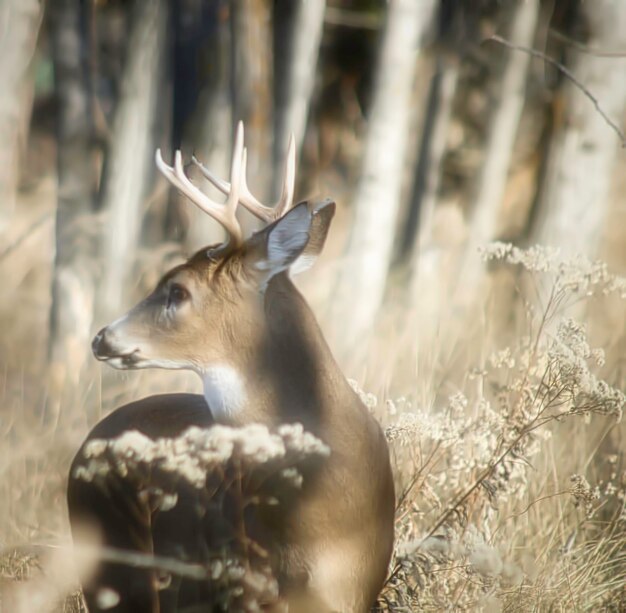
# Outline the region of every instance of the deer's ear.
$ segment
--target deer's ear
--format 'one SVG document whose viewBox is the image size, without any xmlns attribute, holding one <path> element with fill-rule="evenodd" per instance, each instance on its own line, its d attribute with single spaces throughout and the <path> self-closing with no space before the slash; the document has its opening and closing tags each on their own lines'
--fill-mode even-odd
<svg viewBox="0 0 626 613">
<path fill-rule="evenodd" d="M 334 215 L 336 206 L 334 202 L 328 198 L 320 202 L 315 203 L 309 207 L 312 217 L 309 230 L 309 239 L 303 251 L 293 263 L 290 267 L 291 274 L 298 274 L 307 270 L 312 266 L 323 248 L 327 237 L 330 225 Z"/>
<path fill-rule="evenodd" d="M 256 271 L 261 272 L 263 277 L 262 284 L 266 284 L 272 277 L 286 270 L 296 274 L 309 268 L 322 250 L 335 209 L 334 201 L 326 200 L 311 206 L 306 201 L 297 205 L 281 218 L 252 237 L 248 242 L 248 260 Z"/>
<path fill-rule="evenodd" d="M 273 276 L 288 269 L 301 255 L 305 249 L 310 237 L 309 233 L 313 216 L 307 207 L 306 203 L 301 203 L 295 207 L 282 217 L 249 239 L 247 259 L 254 269 L 263 273 L 264 283 L 268 282 Z"/>
</svg>

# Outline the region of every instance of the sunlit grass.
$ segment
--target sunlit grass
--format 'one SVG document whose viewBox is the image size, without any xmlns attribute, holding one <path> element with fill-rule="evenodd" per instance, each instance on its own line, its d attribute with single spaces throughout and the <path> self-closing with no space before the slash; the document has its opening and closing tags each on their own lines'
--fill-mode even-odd
<svg viewBox="0 0 626 613">
<path fill-rule="evenodd" d="M 344 360 L 346 371 L 362 388 L 374 391 L 363 399 L 386 430 L 392 450 L 399 494 L 396 556 L 379 606 L 399 610 L 597 610 L 620 611 L 625 607 L 626 543 L 624 428 L 616 419 L 625 384 L 619 348 L 625 346 L 623 327 L 616 332 L 613 322 L 623 320 L 624 305 L 602 267 L 587 269 L 577 285 L 572 275 L 553 292 L 538 261 L 516 257 L 526 270 L 506 268 L 494 272 L 490 288 L 475 298 L 472 317 L 450 299 L 446 278 L 422 295 L 422 303 L 396 301 L 384 311 L 377 337 Z M 68 465 L 90 427 L 118 404 L 156 392 L 175 390 L 199 391 L 199 382 L 182 373 L 113 373 L 91 363 L 76 387 L 51 392 L 45 367 L 51 228 L 0 264 L 6 291 L 0 303 L 2 342 L 0 393 L 0 595 L 13 611 L 80 610 L 80 598 L 67 550 L 70 541 L 65 495 Z M 302 284 L 324 326 L 326 291 L 315 292 L 316 278 Z M 324 289 L 335 268 L 325 259 L 317 273 Z M 587 297 L 590 282 L 594 289 L 611 289 L 612 296 Z M 585 329 L 567 318 L 582 320 L 593 334 L 587 342 Z M 337 350 L 340 338 L 329 339 Z"/>
</svg>

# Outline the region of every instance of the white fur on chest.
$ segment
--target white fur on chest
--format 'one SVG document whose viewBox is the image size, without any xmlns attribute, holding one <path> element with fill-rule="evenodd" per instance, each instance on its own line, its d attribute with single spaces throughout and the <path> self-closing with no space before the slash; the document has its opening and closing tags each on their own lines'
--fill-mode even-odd
<svg viewBox="0 0 626 613">
<path fill-rule="evenodd" d="M 227 420 L 235 415 L 244 405 L 246 397 L 243 380 L 240 374 L 230 366 L 218 365 L 207 368 L 202 374 L 204 390 L 204 396 L 214 418 L 218 421 Z"/>
</svg>

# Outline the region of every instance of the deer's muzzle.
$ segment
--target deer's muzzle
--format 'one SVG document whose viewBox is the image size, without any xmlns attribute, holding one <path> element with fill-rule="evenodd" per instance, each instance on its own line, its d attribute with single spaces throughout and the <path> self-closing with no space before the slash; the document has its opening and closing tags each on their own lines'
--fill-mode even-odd
<svg viewBox="0 0 626 613">
<path fill-rule="evenodd" d="M 111 333 L 110 327 L 107 326 L 99 331 L 94 338 L 92 342 L 92 350 L 95 357 L 101 361 L 106 361 L 111 365 L 117 368 L 131 368 L 135 365 L 138 355 L 138 349 L 122 347 L 115 342 L 114 334 Z"/>
</svg>

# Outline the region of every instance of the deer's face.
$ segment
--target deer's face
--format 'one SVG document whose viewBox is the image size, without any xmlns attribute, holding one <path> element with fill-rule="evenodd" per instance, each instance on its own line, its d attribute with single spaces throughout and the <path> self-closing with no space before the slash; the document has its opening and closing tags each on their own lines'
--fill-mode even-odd
<svg viewBox="0 0 626 613">
<path fill-rule="evenodd" d="M 198 253 L 186 263 L 171 270 L 161 279 L 153 292 L 122 317 L 104 328 L 94 338 L 92 346 L 95 357 L 116 368 L 123 369 L 156 367 L 172 369 L 184 368 L 201 371 L 205 365 L 224 360 L 228 352 L 228 344 L 234 332 L 233 322 L 249 320 L 260 302 L 254 299 L 253 285 L 246 275 L 241 256 L 237 253 L 228 258 L 211 257 L 213 250 L 209 249 Z"/>
<path fill-rule="evenodd" d="M 263 335 L 263 294 L 272 277 L 293 267 L 301 270 L 309 266 L 322 248 L 334 211 L 334 202 L 324 201 L 311 208 L 304 202 L 292 208 L 295 176 L 295 147 L 293 136 L 289 145 L 282 194 L 275 207 L 266 207 L 250 193 L 245 178 L 246 154 L 243 144 L 243 124 L 238 124 L 233 150 L 230 183 L 218 179 L 200 165 L 204 176 L 228 197 L 221 205 L 201 192 L 185 175 L 180 150 L 175 153 L 174 167 L 166 165 L 157 149 L 156 165 L 169 182 L 190 198 L 192 202 L 222 225 L 230 237 L 225 245 L 200 251 L 185 264 L 168 272 L 150 295 L 122 317 L 100 331 L 93 340 L 92 346 L 95 357 L 119 369 L 142 368 L 191 369 L 204 376 L 211 374 L 220 378 L 242 354 L 253 351 L 255 337 Z M 268 225 L 244 242 L 236 213 L 239 203 Z"/>
<path fill-rule="evenodd" d="M 100 331 L 93 340 L 92 346 L 95 357 L 118 369 L 157 368 L 193 370 L 201 374 L 214 366 L 236 362 L 237 352 L 249 351 L 255 339 L 263 336 L 265 286 L 273 276 L 286 270 L 300 260 L 299 264 L 310 261 L 321 248 L 334 210 L 334 203 L 326 202 L 311 211 L 304 202 L 294 208 L 281 219 L 254 236 L 233 252 L 225 253 L 219 249 L 203 249 L 184 264 L 166 273 L 152 293 L 122 317 Z"/>
</svg>

